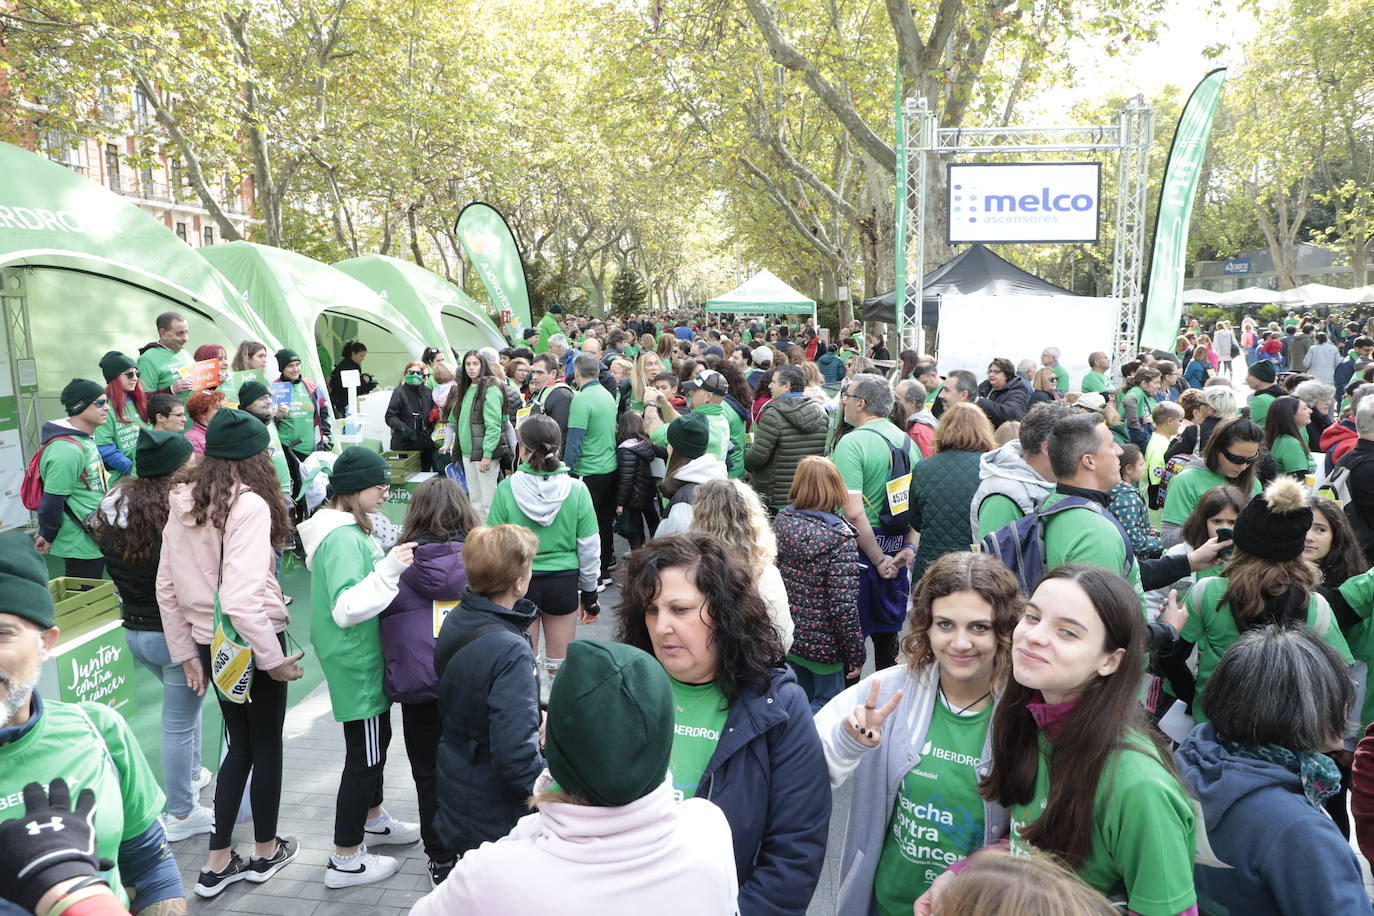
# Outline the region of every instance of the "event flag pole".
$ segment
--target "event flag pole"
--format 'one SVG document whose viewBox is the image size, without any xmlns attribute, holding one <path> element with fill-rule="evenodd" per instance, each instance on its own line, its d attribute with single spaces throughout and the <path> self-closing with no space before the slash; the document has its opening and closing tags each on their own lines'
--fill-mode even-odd
<svg viewBox="0 0 1374 916">
<path fill-rule="evenodd" d="M 902 346 L 906 290 L 907 211 L 908 200 L 905 121 L 903 100 L 900 57 L 895 68 L 894 113 L 896 166 L 894 187 L 895 195 L 895 281 L 894 286 L 895 338 L 899 352 Z"/>
</svg>

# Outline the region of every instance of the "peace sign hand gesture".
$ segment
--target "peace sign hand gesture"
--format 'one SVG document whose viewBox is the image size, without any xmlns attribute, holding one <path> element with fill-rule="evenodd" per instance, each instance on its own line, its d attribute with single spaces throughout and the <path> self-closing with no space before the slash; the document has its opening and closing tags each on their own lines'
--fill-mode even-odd
<svg viewBox="0 0 1374 916">
<path fill-rule="evenodd" d="M 880 743 L 882 738 L 881 725 L 896 709 L 904 693 L 900 690 L 895 691 L 888 701 L 880 707 L 876 706 L 879 695 L 879 682 L 875 679 L 872 683 L 866 703 L 862 706 L 855 707 L 853 711 L 844 721 L 845 727 L 855 739 L 868 748 L 876 748 Z"/>
</svg>

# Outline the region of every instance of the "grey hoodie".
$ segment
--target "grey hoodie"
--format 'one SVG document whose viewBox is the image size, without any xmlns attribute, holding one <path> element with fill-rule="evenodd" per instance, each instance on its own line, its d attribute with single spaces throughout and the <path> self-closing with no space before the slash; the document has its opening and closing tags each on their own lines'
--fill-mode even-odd
<svg viewBox="0 0 1374 916">
<path fill-rule="evenodd" d="M 971 543 L 978 543 L 978 511 L 984 500 L 992 495 L 1003 495 L 1016 503 L 1023 515 L 1031 513 L 1047 495 L 1053 491 L 1055 484 L 1042 478 L 1024 459 L 1024 452 L 1020 441 L 1014 440 L 981 456 L 979 470 L 980 482 L 970 507 Z"/>
<path fill-rule="evenodd" d="M 518 470 L 511 477 L 512 494 L 520 510 L 534 522 L 542 526 L 549 526 L 557 516 L 571 489 L 572 481 L 568 474 L 539 475 Z"/>
</svg>

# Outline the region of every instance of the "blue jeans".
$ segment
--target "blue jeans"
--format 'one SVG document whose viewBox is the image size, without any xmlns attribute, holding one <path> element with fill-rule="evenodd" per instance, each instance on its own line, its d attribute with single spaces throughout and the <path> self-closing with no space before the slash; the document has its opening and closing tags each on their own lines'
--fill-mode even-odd
<svg viewBox="0 0 1374 916">
<path fill-rule="evenodd" d="M 201 768 L 201 717 L 202 697 L 187 686 L 182 666 L 171 662 L 165 635 L 161 632 L 124 629 L 126 640 L 133 658 L 159 678 L 163 685 L 161 763 L 167 798 L 167 811 L 174 816 L 183 817 L 191 812 L 197 800 L 190 784 Z"/>
<path fill-rule="evenodd" d="M 844 689 L 844 674 L 843 670 L 828 674 L 817 674 L 806 668 L 788 661 L 788 666 L 795 674 L 797 682 L 803 689 L 810 703 L 811 710 L 814 716 L 831 699 Z"/>
</svg>

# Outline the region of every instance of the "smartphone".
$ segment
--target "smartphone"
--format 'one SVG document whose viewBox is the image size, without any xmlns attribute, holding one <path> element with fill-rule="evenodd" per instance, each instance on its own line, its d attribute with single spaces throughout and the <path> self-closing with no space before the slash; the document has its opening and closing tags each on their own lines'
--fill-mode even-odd
<svg viewBox="0 0 1374 916">
<path fill-rule="evenodd" d="M 1233 528 L 1225 527 L 1227 528 L 1219 528 L 1216 533 L 1217 538 L 1222 541 L 1229 540 L 1233 538 Z M 1225 548 L 1218 553 L 1218 560 L 1230 559 L 1233 551 L 1233 546 Z"/>
</svg>

